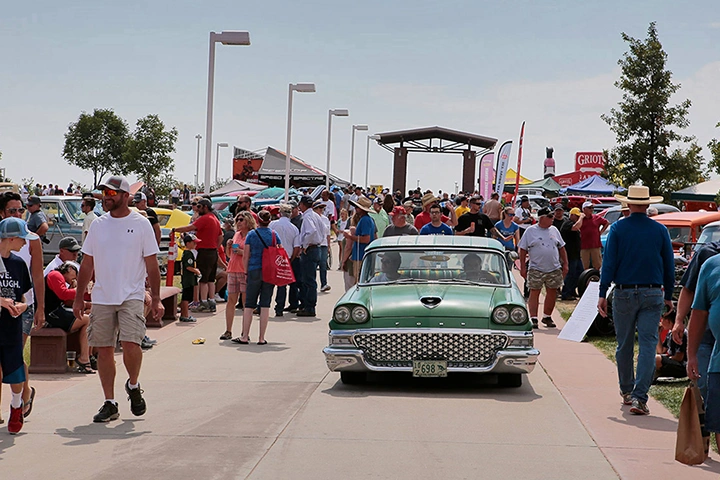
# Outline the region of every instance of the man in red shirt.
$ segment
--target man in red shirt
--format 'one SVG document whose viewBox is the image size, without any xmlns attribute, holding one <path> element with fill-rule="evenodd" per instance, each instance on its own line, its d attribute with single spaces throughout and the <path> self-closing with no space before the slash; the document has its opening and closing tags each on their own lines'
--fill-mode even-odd
<svg viewBox="0 0 720 480">
<path fill-rule="evenodd" d="M 199 216 L 194 222 L 186 226 L 173 229 L 171 236 L 176 232 L 182 233 L 194 231 L 200 241 L 197 246 L 197 255 L 196 264 L 201 273 L 201 277 L 199 281 L 199 296 L 200 304 L 197 311 L 216 312 L 215 295 L 215 277 L 218 265 L 218 248 L 222 243 L 223 233 L 220 223 L 212 212 L 212 202 L 204 198 L 198 201 L 197 208 Z"/>
<path fill-rule="evenodd" d="M 414 224 L 415 227 L 419 232 L 423 226 L 431 222 L 430 211 L 431 206 L 438 203 L 439 199 L 432 193 L 427 193 L 422 198 L 423 211 L 415 217 Z M 454 208 L 450 204 L 448 209 L 451 217 L 442 214 L 441 222 L 451 227 L 455 227 L 457 224 L 457 219 Z"/>
<path fill-rule="evenodd" d="M 609 222 L 601 216 L 593 213 L 593 203 L 588 201 L 583 203 L 582 210 L 583 211 L 575 225 L 580 232 L 581 238 L 581 258 L 584 270 L 592 267 L 599 270 L 602 266 L 601 243 L 601 235 L 609 226 Z"/>
</svg>

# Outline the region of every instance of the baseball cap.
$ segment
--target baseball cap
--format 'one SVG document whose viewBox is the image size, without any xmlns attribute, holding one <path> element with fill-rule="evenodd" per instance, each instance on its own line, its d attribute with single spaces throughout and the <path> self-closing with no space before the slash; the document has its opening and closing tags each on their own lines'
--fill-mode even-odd
<svg viewBox="0 0 720 480">
<path fill-rule="evenodd" d="M 198 201 L 198 206 L 204 206 L 211 210 L 212 210 L 212 203 L 209 199 L 203 198 Z"/>
<path fill-rule="evenodd" d="M 404 207 L 399 206 L 395 206 L 397 207 L 394 207 L 391 213 L 391 215 L 405 215 L 405 211 Z"/>
<path fill-rule="evenodd" d="M 97 186 L 101 190 L 105 188 L 118 191 L 129 193 L 130 189 L 130 185 L 128 181 L 125 177 L 117 175 L 113 175 L 108 178 Z"/>
<path fill-rule="evenodd" d="M 549 216 L 553 215 L 553 212 L 551 211 L 549 207 L 543 207 L 537 211 L 537 213 L 538 217 Z"/>
<path fill-rule="evenodd" d="M 559 203 L 554 206 L 554 210 L 564 210 L 564 206 L 563 208 L 562 204 Z"/>
<path fill-rule="evenodd" d="M 41 201 L 39 197 L 34 195 L 28 197 L 26 202 L 28 206 L 35 205 L 40 205 L 41 203 Z"/>
<path fill-rule="evenodd" d="M 294 200 L 289 200 L 288 204 L 293 208 L 299 207 L 298 206 L 298 202 Z"/>
<path fill-rule="evenodd" d="M 529 201 L 529 199 L 527 195 L 522 195 L 520 198 L 521 202 L 528 201 Z"/>
<path fill-rule="evenodd" d="M 300 203 L 305 205 L 307 206 L 311 206 L 313 205 L 313 201 L 312 197 L 308 196 L 309 195 L 305 195 L 300 198 Z"/>
<path fill-rule="evenodd" d="M 379 197 L 375 197 L 375 200 L 374 198 L 373 203 L 380 204 L 382 204 L 384 200 Z"/>
<path fill-rule="evenodd" d="M 38 234 L 33 233 L 28 229 L 25 221 L 15 217 L 9 217 L 0 221 L 0 239 L 20 237 L 28 240 L 34 240 L 39 238 Z"/>
<path fill-rule="evenodd" d="M 575 207 L 571 209 L 569 213 L 571 215 L 575 215 L 579 216 L 581 213 L 580 209 L 576 207 Z"/>
<path fill-rule="evenodd" d="M 195 235 L 190 233 L 186 233 L 183 237 L 183 242 L 186 244 L 190 242 L 199 242 L 202 241 L 198 239 Z"/>
<path fill-rule="evenodd" d="M 134 198 L 134 202 L 137 203 L 141 202 L 142 201 L 147 201 L 147 199 L 146 195 L 142 192 L 139 192 L 139 191 L 135 193 Z"/>
<path fill-rule="evenodd" d="M 68 236 L 60 240 L 59 244 L 59 248 L 68 250 L 73 252 L 80 251 L 81 247 L 76 239 L 72 236 Z"/>
<path fill-rule="evenodd" d="M 585 208 L 591 208 L 593 207 L 593 203 L 589 201 L 587 201 L 583 203 L 582 206 L 583 210 Z"/>
</svg>

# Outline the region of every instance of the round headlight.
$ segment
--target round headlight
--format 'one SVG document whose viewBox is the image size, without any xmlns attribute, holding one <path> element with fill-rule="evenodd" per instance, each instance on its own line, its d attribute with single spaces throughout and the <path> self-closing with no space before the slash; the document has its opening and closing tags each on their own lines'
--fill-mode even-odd
<svg viewBox="0 0 720 480">
<path fill-rule="evenodd" d="M 516 307 L 511 310 L 510 317 L 513 322 L 519 325 L 527 322 L 527 314 L 525 309 L 520 307 Z"/>
<path fill-rule="evenodd" d="M 354 322 L 359 323 L 363 323 L 367 321 L 369 316 L 368 310 L 361 306 L 357 306 L 352 309 L 352 318 Z"/>
<path fill-rule="evenodd" d="M 508 321 L 510 315 L 508 309 L 505 307 L 497 307 L 493 312 L 492 316 L 494 321 L 498 323 L 503 324 Z"/>
<path fill-rule="evenodd" d="M 338 323 L 347 323 L 350 318 L 351 313 L 350 312 L 349 308 L 345 307 L 346 306 L 342 306 L 335 309 L 334 318 Z"/>
</svg>

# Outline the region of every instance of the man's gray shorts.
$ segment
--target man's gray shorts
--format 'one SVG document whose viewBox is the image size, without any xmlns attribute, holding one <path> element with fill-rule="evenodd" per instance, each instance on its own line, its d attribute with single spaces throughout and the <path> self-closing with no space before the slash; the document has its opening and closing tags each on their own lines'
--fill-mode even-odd
<svg viewBox="0 0 720 480">
<path fill-rule="evenodd" d="M 90 323 L 88 329 L 88 339 L 90 347 L 114 347 L 119 334 L 120 341 L 141 344 L 146 332 L 143 300 L 127 300 L 120 305 L 105 305 L 93 304 L 90 316 Z"/>
</svg>

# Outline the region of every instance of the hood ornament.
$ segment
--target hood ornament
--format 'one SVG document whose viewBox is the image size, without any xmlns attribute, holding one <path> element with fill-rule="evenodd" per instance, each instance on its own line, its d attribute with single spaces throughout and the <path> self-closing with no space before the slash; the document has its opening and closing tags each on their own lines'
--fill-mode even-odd
<svg viewBox="0 0 720 480">
<path fill-rule="evenodd" d="M 442 300 L 440 297 L 434 296 L 425 296 L 420 299 L 421 302 L 423 306 L 429 309 L 432 309 L 438 306 Z"/>
</svg>

